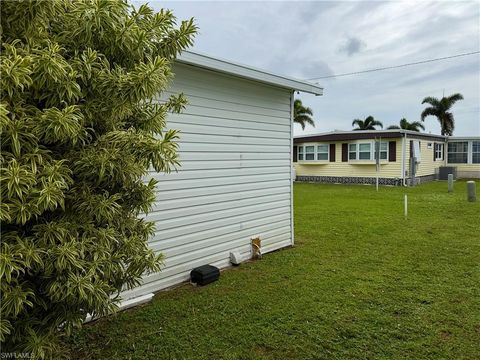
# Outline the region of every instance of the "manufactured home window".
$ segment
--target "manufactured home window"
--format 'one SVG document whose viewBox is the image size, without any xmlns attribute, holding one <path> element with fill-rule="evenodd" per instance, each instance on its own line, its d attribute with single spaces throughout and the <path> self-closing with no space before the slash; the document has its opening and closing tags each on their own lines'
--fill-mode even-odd
<svg viewBox="0 0 480 360">
<path fill-rule="evenodd" d="M 360 143 L 358 147 L 358 159 L 361 160 L 371 160 L 371 143 Z"/>
<path fill-rule="evenodd" d="M 473 141 L 472 144 L 472 163 L 477 164 L 479 164 L 480 162 L 480 141 Z"/>
<path fill-rule="evenodd" d="M 316 145 L 300 146 L 297 147 L 297 157 L 298 161 L 329 161 L 329 144 L 322 144 L 318 145 L 314 144 Z"/>
<path fill-rule="evenodd" d="M 380 145 L 380 159 L 383 160 L 387 160 L 388 158 L 388 143 L 386 142 L 381 142 Z"/>
<path fill-rule="evenodd" d="M 444 145 L 440 143 L 435 143 L 435 150 L 434 148 L 435 154 L 435 160 L 443 160 Z"/>
<path fill-rule="evenodd" d="M 349 160 L 356 160 L 356 154 L 357 144 L 349 144 Z"/>
<path fill-rule="evenodd" d="M 298 160 L 300 161 L 304 159 L 303 148 L 303 146 L 298 146 Z"/>
<path fill-rule="evenodd" d="M 315 160 L 315 146 L 305 146 L 305 160 Z"/>
<path fill-rule="evenodd" d="M 377 146 L 378 146 L 379 146 L 378 150 L 379 152 L 380 160 L 387 160 L 388 158 L 388 143 L 386 142 L 380 142 L 379 145 L 377 145 L 378 143 L 374 143 L 374 149 L 375 147 L 374 155 L 374 159 L 378 158 L 377 157 L 376 153 L 377 151 Z"/>
<path fill-rule="evenodd" d="M 329 158 L 329 145 L 327 144 L 317 145 L 317 160 L 328 160 Z"/>
<path fill-rule="evenodd" d="M 467 163 L 468 161 L 468 142 L 449 142 L 448 145 L 448 163 Z"/>
<path fill-rule="evenodd" d="M 350 143 L 348 149 L 349 149 L 348 156 L 349 160 L 371 160 L 375 158 L 374 151 L 373 152 L 374 147 L 374 143 L 370 142 L 366 143 Z M 380 159 L 384 160 L 388 159 L 388 142 L 380 142 Z"/>
</svg>

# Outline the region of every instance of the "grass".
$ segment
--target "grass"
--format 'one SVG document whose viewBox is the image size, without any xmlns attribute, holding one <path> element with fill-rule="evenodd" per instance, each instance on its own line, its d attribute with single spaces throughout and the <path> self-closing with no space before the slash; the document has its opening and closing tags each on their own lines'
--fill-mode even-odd
<svg viewBox="0 0 480 360">
<path fill-rule="evenodd" d="M 86 326 L 70 342 L 70 357 L 94 359 L 403 359 L 480 359 L 480 203 L 467 203 L 465 182 L 456 182 L 454 194 L 448 194 L 446 182 L 435 182 L 412 188 L 381 187 L 378 193 L 370 186 L 295 184 L 295 247 L 266 255 L 262 260 L 245 264 L 223 272 L 219 281 L 206 287 L 182 286 L 171 291 L 160 292 L 150 304 L 114 315 Z M 409 218 L 403 218 L 403 196 L 406 192 L 409 197 Z"/>
</svg>

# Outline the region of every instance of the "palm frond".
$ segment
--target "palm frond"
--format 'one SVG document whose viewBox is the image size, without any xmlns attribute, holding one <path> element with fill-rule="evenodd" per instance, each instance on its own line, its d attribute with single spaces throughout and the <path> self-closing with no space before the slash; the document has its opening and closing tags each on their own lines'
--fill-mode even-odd
<svg viewBox="0 0 480 360">
<path fill-rule="evenodd" d="M 420 122 L 418 121 L 414 121 L 416 122 L 409 123 L 411 130 L 418 131 L 419 131 L 418 128 L 423 129 L 421 130 L 425 130 L 425 126 Z"/>
<path fill-rule="evenodd" d="M 401 129 L 401 127 L 397 125 L 392 125 L 390 126 L 389 126 L 385 129 L 389 130 L 396 129 Z"/>
<path fill-rule="evenodd" d="M 294 118 L 294 122 L 299 124 L 302 126 L 302 130 L 305 129 L 305 125 L 308 124 L 312 126 L 313 127 L 315 127 L 315 123 L 314 123 L 313 119 L 306 115 L 301 115 Z"/>
<path fill-rule="evenodd" d="M 456 93 L 448 97 L 447 98 L 450 105 L 451 106 L 458 101 L 464 99 L 462 94 L 458 93 Z"/>
<path fill-rule="evenodd" d="M 314 120 L 310 117 L 314 114 L 312 109 L 308 107 L 304 107 L 301 100 L 297 99 L 294 102 L 294 122 L 299 123 L 302 127 L 302 131 L 305 127 L 305 124 L 308 124 L 314 127 L 315 127 L 315 125 Z"/>
<path fill-rule="evenodd" d="M 315 122 L 314 121 L 310 116 L 304 115 L 299 115 L 301 116 L 297 116 L 294 120 L 298 123 L 305 123 L 310 125 L 315 126 Z"/>
<path fill-rule="evenodd" d="M 422 102 L 422 104 L 428 103 L 434 107 L 436 107 L 440 106 L 440 100 L 434 97 L 425 97 Z"/>
<path fill-rule="evenodd" d="M 371 116 L 366 117 L 365 120 L 357 119 L 353 120 L 352 125 L 353 126 L 357 126 L 357 128 L 352 129 L 354 130 L 376 130 L 374 126 L 379 126 L 383 128 L 383 126 L 382 122 L 375 120 L 373 116 L 369 115 Z"/>
<path fill-rule="evenodd" d="M 312 109 L 308 107 L 304 107 L 302 106 L 300 110 L 300 113 L 311 115 L 313 115 L 313 111 Z"/>
<path fill-rule="evenodd" d="M 424 121 L 427 116 L 438 116 L 439 114 L 438 110 L 434 107 L 428 107 L 424 109 L 421 114 L 421 121 Z"/>
<path fill-rule="evenodd" d="M 352 122 L 352 126 L 358 125 L 356 126 L 360 127 L 363 127 L 364 123 L 364 121 L 360 119 L 354 119 Z"/>
<path fill-rule="evenodd" d="M 383 128 L 383 124 L 382 122 L 377 120 L 373 120 L 371 123 L 371 125 L 374 129 L 375 126 L 381 126 L 379 127 Z"/>
</svg>

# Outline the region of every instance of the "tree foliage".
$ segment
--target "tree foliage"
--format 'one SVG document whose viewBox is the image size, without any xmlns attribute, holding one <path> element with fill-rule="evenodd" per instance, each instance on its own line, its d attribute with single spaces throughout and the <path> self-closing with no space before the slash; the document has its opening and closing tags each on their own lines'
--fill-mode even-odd
<svg viewBox="0 0 480 360">
<path fill-rule="evenodd" d="M 165 103 L 155 102 L 153 97 L 167 88 L 172 77 L 171 63 L 181 51 L 191 46 L 197 28 L 192 19 L 178 23 L 171 11 L 162 10 L 156 13 L 145 4 L 136 9 L 124 1 L 98 0 L 40 0 L 36 1 L 6 1 L 1 4 L 1 77 L 0 123 L 1 139 L 1 229 L 0 276 L 1 306 L 0 337 L 2 351 L 23 351 L 38 357 L 50 357 L 55 352 L 59 335 L 68 334 L 90 314 L 97 317 L 115 310 L 120 290 L 138 285 L 142 274 L 160 270 L 161 258 L 148 248 L 147 240 L 153 233 L 153 225 L 140 217 L 147 212 L 155 198 L 155 180 L 143 180 L 150 168 L 160 172 L 169 172 L 177 163 L 177 131 L 165 129 L 165 118 L 168 111 L 179 112 L 187 102 L 182 94 L 170 97 Z"/>
<path fill-rule="evenodd" d="M 312 125 L 310 126 L 315 127 L 315 123 L 312 117 L 313 116 L 313 112 L 311 108 L 303 106 L 302 102 L 300 99 L 296 99 L 295 101 L 294 99 L 294 122 L 300 124 L 302 128 L 304 131 L 306 124 Z"/>
<path fill-rule="evenodd" d="M 383 129 L 383 125 L 381 121 L 375 120 L 373 116 L 368 116 L 365 120 L 357 119 L 353 120 L 352 125 L 357 127 L 352 130 L 377 130 L 375 126 L 379 126 Z"/>
<path fill-rule="evenodd" d="M 453 113 L 449 111 L 454 104 L 459 100 L 463 100 L 463 95 L 457 93 L 450 96 L 439 99 L 434 97 L 427 97 L 423 99 L 422 104 L 429 104 L 430 106 L 426 107 L 421 114 L 421 120 L 424 121 L 427 116 L 435 116 L 439 122 L 441 127 L 441 134 L 449 136 L 453 135 L 455 124 Z"/>
<path fill-rule="evenodd" d="M 409 122 L 406 118 L 402 118 L 399 123 L 399 125 L 392 125 L 387 128 L 388 130 L 395 129 L 400 129 L 413 131 L 418 132 L 420 132 L 420 129 L 425 131 L 425 129 L 424 125 L 420 122 L 419 121 Z"/>
</svg>

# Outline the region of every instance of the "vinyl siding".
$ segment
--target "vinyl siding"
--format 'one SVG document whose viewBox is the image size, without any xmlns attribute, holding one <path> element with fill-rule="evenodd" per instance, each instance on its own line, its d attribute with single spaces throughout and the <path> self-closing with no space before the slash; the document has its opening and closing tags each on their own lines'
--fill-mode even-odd
<svg viewBox="0 0 480 360">
<path fill-rule="evenodd" d="M 334 143 L 336 151 L 335 162 L 324 161 L 299 161 L 294 164 L 297 176 L 334 176 L 357 177 L 376 177 L 376 170 L 375 161 L 354 161 L 342 162 L 342 144 L 351 142 L 353 141 L 338 141 L 336 142 L 316 142 L 311 144 L 330 144 Z M 396 141 L 396 162 L 381 161 L 379 177 L 390 178 L 401 178 L 402 139 L 387 139 L 384 141 Z M 311 145 L 308 142 L 303 145 Z M 361 141 L 362 142 L 368 142 L 369 140 Z"/>
<path fill-rule="evenodd" d="M 457 177 L 459 178 L 463 178 L 480 179 L 480 164 L 450 164 L 447 166 L 455 166 L 457 169 Z"/>
<path fill-rule="evenodd" d="M 434 160 L 434 145 L 435 141 L 422 139 L 417 139 L 409 137 L 407 140 L 407 144 L 406 155 L 409 162 L 410 158 L 410 140 L 416 141 L 420 141 L 420 147 L 421 161 L 417 169 L 416 175 L 417 177 L 438 174 L 438 169 L 440 166 L 444 166 L 444 160 Z M 431 148 L 428 148 L 428 144 L 432 144 Z M 407 171 L 409 171 L 410 167 L 406 167 Z M 442 141 L 436 141 L 439 143 Z"/>
<path fill-rule="evenodd" d="M 291 91 L 178 63 L 173 68 L 176 75 L 172 87 L 157 100 L 162 101 L 171 95 L 183 92 L 190 102 L 183 114 L 169 114 L 167 127 L 180 130 L 179 149 L 180 166 L 177 172 L 167 174 L 151 172 L 150 176 L 160 181 L 157 187 L 157 201 L 145 220 L 156 222 L 156 232 L 150 242 L 151 248 L 165 255 L 164 271 L 144 277 L 142 286 L 124 293 L 124 300 L 168 287 L 189 279 L 190 271 L 197 266 L 208 264 L 224 267 L 229 266 L 229 253 L 234 250 L 239 251 L 245 258 L 249 258 L 251 251 L 250 243 L 252 236 L 261 236 L 263 253 L 293 244 L 292 229 L 291 128 Z"/>
</svg>

